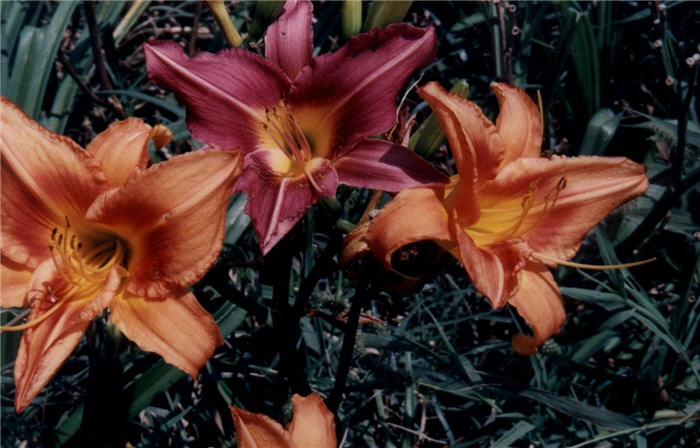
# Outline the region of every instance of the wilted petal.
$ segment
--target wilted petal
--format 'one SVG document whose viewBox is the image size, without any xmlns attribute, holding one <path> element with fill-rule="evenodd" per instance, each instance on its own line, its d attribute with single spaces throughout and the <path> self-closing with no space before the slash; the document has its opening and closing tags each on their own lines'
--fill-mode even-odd
<svg viewBox="0 0 700 448">
<path fill-rule="evenodd" d="M 21 264 L 15 263 L 5 256 L 0 256 L 1 263 L 0 267 L 1 271 L 1 276 L 0 307 L 22 307 L 27 306 L 26 297 L 32 276 L 32 270 Z"/>
<path fill-rule="evenodd" d="M 432 240 L 446 247 L 452 247 L 451 236 L 448 227 L 447 212 L 442 202 L 442 189 L 435 189 L 422 188 L 404 190 L 383 208 L 371 222 L 366 239 L 368 245 L 377 259 L 382 262 L 387 269 L 391 269 L 391 260 L 394 252 L 407 244 L 425 240 Z"/>
<path fill-rule="evenodd" d="M 144 48 L 147 69 L 151 80 L 163 88 L 172 91 L 181 103 L 185 104 L 187 109 L 187 124 L 194 137 L 208 144 L 217 146 L 222 149 L 237 150 L 248 152 L 254 150 L 259 141 L 260 123 L 264 120 L 265 108 L 277 104 L 289 87 L 290 81 L 280 69 L 269 61 L 251 52 L 237 49 L 227 49 L 214 54 L 203 52 L 190 59 L 176 43 L 151 40 Z"/>
<path fill-rule="evenodd" d="M 381 29 L 375 29 L 367 33 L 356 36 L 336 52 L 315 57 L 312 64 L 303 69 L 296 77 L 288 103 L 296 117 L 298 110 L 315 109 L 320 120 L 312 125 L 323 129 L 330 128 L 334 137 L 331 152 L 341 155 L 365 137 L 378 134 L 389 129 L 395 123 L 396 113 L 395 99 L 400 89 L 414 72 L 434 59 L 436 52 L 436 38 L 432 28 L 419 29 L 405 24 L 397 24 Z M 301 120 L 302 127 L 308 124 Z"/>
<path fill-rule="evenodd" d="M 366 223 L 359 224 L 350 231 L 343 240 L 340 254 L 338 264 L 341 269 L 345 269 L 349 264 L 369 254 L 371 251 L 365 239 L 369 228 L 370 222 L 364 222 Z"/>
<path fill-rule="evenodd" d="M 258 414 L 249 412 L 235 406 L 231 406 L 231 410 L 236 431 L 237 443 L 237 448 L 302 448 L 296 446 L 292 440 L 289 433 L 277 422 L 263 414 Z"/>
<path fill-rule="evenodd" d="M 338 179 L 336 172 L 327 160 L 319 158 L 312 159 L 306 163 L 306 167 L 321 191 L 319 192 L 312 186 L 304 173 L 296 174 L 281 172 L 275 168 L 282 169 L 284 164 L 280 162 L 280 150 L 259 150 L 246 157 L 242 173 L 236 185 L 237 190 L 246 192 L 248 196 L 245 208 L 246 213 L 251 217 L 263 255 L 269 251 L 302 217 L 309 206 L 318 200 L 321 195 L 330 196 L 335 195 Z"/>
<path fill-rule="evenodd" d="M 322 398 L 316 394 L 311 394 L 305 397 L 295 394 L 292 398 L 292 402 L 294 406 L 294 412 L 292 420 L 288 429 L 292 439 L 297 447 L 314 448 L 336 448 L 337 444 L 334 425 L 334 416 L 325 405 Z"/>
<path fill-rule="evenodd" d="M 615 157 L 581 157 L 571 158 L 555 156 L 550 159 L 542 158 L 522 158 L 505 166 L 494 181 L 485 186 L 479 199 L 482 205 L 500 198 L 523 198 L 532 184 L 537 186 L 537 206 L 532 209 L 523 225 L 527 227 L 535 223 L 522 237 L 529 245 L 532 250 L 560 260 L 567 260 L 574 255 L 589 230 L 614 209 L 626 201 L 644 192 L 648 186 L 648 180 L 645 174 L 645 167 L 625 158 Z M 561 183 L 565 183 L 552 205 L 553 193 Z M 549 194 L 551 211 L 544 208 L 545 197 Z"/>
<path fill-rule="evenodd" d="M 108 129 L 97 135 L 86 148 L 87 152 L 91 153 L 100 164 L 110 186 L 115 187 L 122 185 L 134 171 L 137 168 L 145 169 L 148 162 L 148 143 L 151 137 L 151 127 L 138 118 L 128 118 L 128 119 L 111 124 Z"/>
<path fill-rule="evenodd" d="M 535 262 L 528 262 L 521 272 L 520 286 L 516 294 L 509 300 L 510 304 L 516 307 L 518 313 L 529 323 L 533 330 L 534 337 L 518 334 L 512 340 L 513 347 L 516 352 L 526 355 L 534 355 L 537 351 L 537 347 L 550 337 L 560 331 L 565 319 L 565 314 L 560 291 L 550 271 L 543 264 Z"/>
<path fill-rule="evenodd" d="M 304 0 L 289 0 L 285 3 L 282 15 L 267 29 L 265 37 L 265 56 L 284 70 L 293 81 L 301 69 L 311 62 L 313 48 L 311 19 L 312 21 L 312 7 L 311 2 Z"/>
<path fill-rule="evenodd" d="M 412 188 L 424 186 L 434 186 L 447 183 L 448 178 L 435 169 L 431 164 L 417 154 L 405 148 L 386 141 L 373 139 L 365 139 L 345 155 L 333 162 L 340 182 L 348 185 L 392 192 L 396 192 L 406 188 Z"/>
<path fill-rule="evenodd" d="M 111 190 L 98 198 L 87 213 L 86 218 L 112 230 L 126 239 L 130 246 L 129 275 L 127 289 L 138 296 L 161 297 L 170 294 L 172 287 L 189 285 L 200 279 L 218 255 L 223 241 L 226 205 L 239 171 L 239 156 L 235 153 L 211 150 L 188 153 L 158 164 L 132 175 L 123 187 Z"/>
<path fill-rule="evenodd" d="M 34 326 L 24 330 L 14 368 L 16 389 L 15 408 L 18 413 L 25 409 L 48 382 L 78 343 L 89 322 L 107 306 L 118 291 L 122 282 L 122 271 L 117 267 L 112 268 L 102 288 L 95 296 L 77 297 L 62 303 L 58 303 L 64 297 L 52 295 L 62 289 L 64 280 L 57 271 L 53 261 L 49 259 L 38 266 L 32 278 L 29 288 L 34 298 L 28 319 L 29 323 L 55 306 L 60 307 L 47 318 Z"/>
<path fill-rule="evenodd" d="M 455 215 L 450 221 L 450 229 L 457 244 L 457 254 L 476 289 L 487 297 L 495 309 L 503 306 L 511 295 L 517 290 L 519 279 L 519 272 L 524 262 L 516 243 L 496 245 L 483 248 L 478 246 L 474 241 L 461 227 Z"/>
<path fill-rule="evenodd" d="M 3 97 L 1 101 L 0 118 L 1 188 L 2 254 L 15 262 L 33 268 L 50 256 L 48 248 L 51 243 L 51 231 L 53 227 L 65 225 L 66 216 L 76 225 L 97 195 L 107 189 L 107 184 L 99 166 L 91 156 L 70 139 L 55 134 L 40 126 L 13 103 Z"/>
<path fill-rule="evenodd" d="M 504 83 L 492 83 L 491 87 L 499 101 L 500 111 L 496 123 L 496 128 L 504 144 L 505 152 L 502 166 L 520 157 L 540 157 L 542 138 L 542 122 L 539 108 L 523 90 Z"/>
<path fill-rule="evenodd" d="M 110 304 L 110 319 L 128 338 L 136 343 L 142 350 L 157 353 L 166 361 L 196 378 L 199 370 L 212 355 L 214 351 L 223 341 L 220 331 L 212 317 L 198 302 L 193 294 L 182 288 L 177 295 L 160 299 L 152 299 L 125 294 Z"/>
</svg>

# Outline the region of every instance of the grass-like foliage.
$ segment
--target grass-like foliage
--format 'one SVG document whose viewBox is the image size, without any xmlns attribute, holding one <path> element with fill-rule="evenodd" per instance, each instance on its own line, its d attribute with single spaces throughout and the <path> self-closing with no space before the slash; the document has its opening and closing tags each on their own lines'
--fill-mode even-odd
<svg viewBox="0 0 700 448">
<path fill-rule="evenodd" d="M 394 266 L 423 280 L 417 287 L 366 258 L 348 274 L 337 266 L 342 240 L 377 196 L 368 190 L 340 186 L 335 197 L 321 199 L 288 234 L 263 258 L 249 217 L 243 212 L 246 196 L 235 194 L 229 202 L 224 248 L 209 273 L 191 288 L 202 305 L 213 315 L 226 341 L 193 379 L 152 353 L 143 352 L 110 325 L 108 311 L 92 321 L 81 343 L 31 405 L 21 415 L 14 414 L 14 362 L 22 333 L 0 333 L 2 446 L 236 446 L 230 405 L 267 415 L 284 424 L 292 419 L 291 394 L 320 393 L 334 414 L 339 446 L 399 447 L 616 446 L 688 447 L 700 442 L 700 141 L 698 86 L 700 9 L 695 2 L 397 2 L 382 13 L 380 2 L 362 4 L 360 21 L 354 2 L 314 2 L 314 50 L 318 54 L 334 51 L 364 28 L 399 21 L 436 28 L 438 59 L 415 75 L 397 98 L 400 119 L 417 115 L 411 147 L 446 174 L 455 174 L 454 160 L 441 135 L 420 137 L 431 112 L 414 88 L 436 80 L 448 89 L 454 86 L 495 120 L 499 107 L 488 86 L 493 80 L 514 84 L 539 100 L 544 125 L 543 154 L 625 156 L 646 166 L 651 186 L 643 195 L 616 210 L 589 234 L 575 260 L 580 263 L 610 265 L 656 257 L 655 262 L 630 269 L 594 271 L 559 266 L 553 272 L 563 294 L 567 320 L 562 330 L 530 357 L 513 352 L 511 336 L 529 329 L 510 306 L 496 310 L 476 291 L 459 262 L 429 241 L 405 247 L 394 255 Z M 179 43 L 190 56 L 228 46 L 206 3 L 139 1 L 131 2 L 0 2 L 0 91 L 45 127 L 85 145 L 114 121 L 130 116 L 169 126 L 174 135 L 172 144 L 149 152 L 154 163 L 204 146 L 188 134 L 183 105 L 148 79 L 141 45 L 152 38 Z M 279 16 L 280 2 L 234 2 L 225 6 L 248 51 L 263 53 L 265 28 Z M 4 308 L 0 315 L 2 325 L 17 321 L 24 309 Z M 380 206 L 392 197 L 383 192 Z"/>
</svg>

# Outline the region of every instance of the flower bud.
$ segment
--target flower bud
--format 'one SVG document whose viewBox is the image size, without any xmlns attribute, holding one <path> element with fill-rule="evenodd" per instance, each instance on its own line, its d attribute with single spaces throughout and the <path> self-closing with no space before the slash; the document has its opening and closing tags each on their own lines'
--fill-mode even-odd
<svg viewBox="0 0 700 448">
<path fill-rule="evenodd" d="M 342 8 L 342 28 L 344 37 L 348 39 L 359 33 L 362 27 L 362 0 L 344 0 Z"/>
<path fill-rule="evenodd" d="M 370 6 L 366 21 L 364 25 L 364 31 L 367 31 L 371 29 L 385 26 L 402 21 L 409 9 L 413 1 L 400 1 L 374 0 Z"/>
<path fill-rule="evenodd" d="M 229 16 L 223 0 L 207 0 L 206 2 L 212 13 L 224 36 L 227 43 L 230 47 L 240 47 L 242 43 L 242 39 L 231 20 Z"/>
</svg>

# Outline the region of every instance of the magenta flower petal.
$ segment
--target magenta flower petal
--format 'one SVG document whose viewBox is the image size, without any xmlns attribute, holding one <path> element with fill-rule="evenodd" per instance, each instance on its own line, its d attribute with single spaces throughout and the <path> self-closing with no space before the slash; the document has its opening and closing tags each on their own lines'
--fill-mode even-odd
<svg viewBox="0 0 700 448">
<path fill-rule="evenodd" d="M 293 0 L 286 3 L 282 14 L 277 21 L 268 28 L 265 37 L 265 56 L 284 70 L 292 81 L 301 70 L 310 63 L 312 57 L 313 43 L 311 20 L 312 16 L 312 4 L 307 0 Z"/>
<path fill-rule="evenodd" d="M 432 28 L 417 28 L 404 24 L 397 24 L 381 29 L 374 29 L 367 33 L 356 36 L 336 52 L 315 57 L 312 64 L 304 68 L 296 77 L 287 102 L 292 110 L 323 110 L 323 120 L 317 123 L 318 127 L 332 129 L 335 154 L 341 154 L 363 138 L 388 130 L 396 121 L 396 95 L 413 73 L 433 60 L 436 54 L 436 38 Z"/>
<path fill-rule="evenodd" d="M 211 145 L 215 145 L 222 149 L 240 150 L 246 152 L 252 151 L 259 141 L 260 123 L 264 118 L 265 108 L 278 103 L 289 87 L 290 82 L 279 68 L 265 59 L 250 52 L 234 49 L 224 50 L 216 54 L 204 52 L 190 59 L 177 44 L 170 42 L 152 41 L 144 45 L 147 69 L 151 80 L 167 90 L 173 91 L 180 102 L 186 105 L 188 127 L 193 136 Z"/>
<path fill-rule="evenodd" d="M 394 192 L 407 188 L 444 184 L 448 182 L 448 178 L 439 172 L 427 161 L 413 152 L 401 146 L 385 141 L 373 139 L 366 139 L 359 143 L 347 154 L 333 162 L 340 182 L 348 185 Z"/>
<path fill-rule="evenodd" d="M 307 171 L 321 191 L 312 186 L 306 174 L 282 173 L 275 171 L 272 167 L 279 166 L 279 153 L 274 150 L 261 149 L 248 155 L 244 162 L 243 171 L 236 184 L 236 190 L 245 191 L 249 196 L 244 210 L 251 218 L 263 255 L 267 253 L 302 217 L 309 206 L 317 201 L 321 195 L 334 196 L 338 183 L 338 176 L 328 160 L 320 158 L 311 159 L 306 164 Z"/>
</svg>

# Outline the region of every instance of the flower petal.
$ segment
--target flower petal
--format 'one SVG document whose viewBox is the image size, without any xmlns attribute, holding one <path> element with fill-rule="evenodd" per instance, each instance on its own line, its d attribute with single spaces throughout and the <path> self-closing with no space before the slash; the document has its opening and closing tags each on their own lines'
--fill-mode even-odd
<svg viewBox="0 0 700 448">
<path fill-rule="evenodd" d="M 312 16 L 312 3 L 307 0 L 290 0 L 285 3 L 283 12 L 276 22 L 268 27 L 265 37 L 265 56 L 284 70 L 293 81 L 301 69 L 310 63 L 312 57 L 313 43 L 313 33 L 311 24 Z"/>
<path fill-rule="evenodd" d="M 110 321 L 131 340 L 143 350 L 157 353 L 166 361 L 196 378 L 199 370 L 212 355 L 215 349 L 224 342 L 219 329 L 212 317 L 199 303 L 193 294 L 182 288 L 177 295 L 160 299 L 152 299 L 125 294 L 110 305 Z"/>
<path fill-rule="evenodd" d="M 405 245 L 424 240 L 433 240 L 442 245 L 449 247 L 453 245 L 448 227 L 447 212 L 442 202 L 442 189 L 435 189 L 421 188 L 419 189 L 410 189 L 402 191 L 377 214 L 370 224 L 366 239 L 368 245 L 377 259 L 388 269 L 392 269 L 391 262 L 393 253 Z"/>
<path fill-rule="evenodd" d="M 436 82 L 431 82 L 417 90 L 419 95 L 426 100 L 437 117 L 449 143 L 461 180 L 456 191 L 457 195 L 454 201 L 454 206 L 458 211 L 460 223 L 467 227 L 479 218 L 479 209 L 475 191 L 482 183 L 496 176 L 503 154 L 503 144 L 494 126 L 484 115 L 480 108 L 470 101 L 449 93 Z"/>
<path fill-rule="evenodd" d="M 24 331 L 15 363 L 14 371 L 16 388 L 15 407 L 18 414 L 25 409 L 53 376 L 78 343 L 89 322 L 105 308 L 118 292 L 122 281 L 122 271 L 117 267 L 112 268 L 102 288 L 95 296 L 85 297 L 76 297 L 60 304 L 61 296 L 55 297 L 54 292 L 62 290 L 63 278 L 58 272 L 53 261 L 49 259 L 38 266 L 32 278 L 29 289 L 35 294 L 28 319 L 29 323 L 55 306 L 60 307 L 46 319 Z"/>
<path fill-rule="evenodd" d="M 348 265 L 370 253 L 371 251 L 365 239 L 369 228 L 370 222 L 365 222 L 356 226 L 347 234 L 343 240 L 340 254 L 338 264 L 341 269 L 345 269 Z"/>
<path fill-rule="evenodd" d="M 232 413 L 236 434 L 238 448 L 297 448 L 297 446 L 292 440 L 289 433 L 277 422 L 271 418 L 263 414 L 252 413 L 231 405 L 230 409 Z"/>
<path fill-rule="evenodd" d="M 499 308 L 505 305 L 509 297 L 513 295 L 518 287 L 520 270 L 525 261 L 517 244 L 504 244 L 491 246 L 484 248 L 479 247 L 474 241 L 461 227 L 455 215 L 450 221 L 450 230 L 457 244 L 457 253 L 476 289 L 487 297 L 494 308 Z"/>
<path fill-rule="evenodd" d="M 406 188 L 433 186 L 448 183 L 448 178 L 439 172 L 427 161 L 417 154 L 405 148 L 386 141 L 373 139 L 365 139 L 346 154 L 332 162 L 338 174 L 339 182 L 353 186 L 368 188 L 392 192 L 396 192 Z"/>
<path fill-rule="evenodd" d="M 128 118 L 128 119 L 111 124 L 108 129 L 97 135 L 87 147 L 86 151 L 94 155 L 101 166 L 110 186 L 116 187 L 125 183 L 128 178 L 136 168 L 145 169 L 149 158 L 147 150 L 149 141 L 152 135 L 152 128 L 141 120 L 137 118 Z"/>
<path fill-rule="evenodd" d="M 496 128 L 504 144 L 505 150 L 502 166 L 520 157 L 539 157 L 541 152 L 542 137 L 543 133 L 540 111 L 537 106 L 523 90 L 504 83 L 492 83 L 491 87 L 498 99 L 500 110 L 496 123 Z"/>
<path fill-rule="evenodd" d="M 294 409 L 293 417 L 288 429 L 292 439 L 297 447 L 318 448 L 336 448 L 337 444 L 334 425 L 334 416 L 325 405 L 322 398 L 318 395 L 314 393 L 305 397 L 295 394 L 292 398 Z"/>
<path fill-rule="evenodd" d="M 330 129 L 333 137 L 330 147 L 315 150 L 315 154 L 330 158 L 330 153 L 341 154 L 355 145 L 359 140 L 388 130 L 396 120 L 396 97 L 400 89 L 414 72 L 426 65 L 436 57 L 436 40 L 433 28 L 420 29 L 404 24 L 395 24 L 383 29 L 376 29 L 354 37 L 344 46 L 336 52 L 315 57 L 312 64 L 303 69 L 295 79 L 288 103 L 293 114 L 298 118 L 303 129 L 310 128 Z M 318 113 L 308 115 L 320 121 L 308 124 L 303 118 L 307 109 L 315 109 Z"/>
<path fill-rule="evenodd" d="M 124 186 L 109 191 L 97 198 L 85 217 L 110 229 L 127 241 L 131 250 L 128 262 L 129 277 L 127 281 L 127 289 L 134 294 L 150 297 L 163 297 L 170 294 L 173 286 L 187 286 L 200 279 L 218 255 L 223 242 L 226 205 L 238 172 L 240 156 L 236 153 L 214 150 L 187 153 L 133 174 Z"/>
<path fill-rule="evenodd" d="M 550 271 L 543 264 L 535 262 L 528 262 L 521 272 L 521 279 L 520 286 L 516 294 L 509 300 L 510 304 L 516 307 L 518 313 L 529 323 L 533 330 L 534 337 L 518 334 L 513 337 L 512 344 L 515 351 L 525 355 L 534 355 L 537 351 L 537 347 L 554 334 L 559 333 L 566 317 L 562 302 L 561 293 Z"/>
<path fill-rule="evenodd" d="M 55 134 L 42 127 L 28 116 L 12 102 L 3 97 L 0 104 L 1 171 L 0 176 L 1 188 L 2 254 L 15 262 L 33 268 L 50 256 L 51 231 L 54 227 L 65 225 L 66 217 L 76 224 L 97 195 L 108 188 L 99 166 L 92 157 L 70 139 Z"/>
<path fill-rule="evenodd" d="M 250 152 L 254 150 L 259 140 L 260 123 L 264 120 L 266 107 L 277 104 L 290 86 L 290 80 L 277 66 L 252 52 L 235 49 L 227 49 L 214 54 L 203 52 L 190 59 L 176 43 L 151 40 L 144 48 L 147 69 L 151 80 L 163 88 L 174 92 L 178 100 L 186 106 L 188 127 L 194 137 L 210 145 L 215 145 L 222 149 Z"/>
<path fill-rule="evenodd" d="M 26 295 L 29 290 L 29 286 L 32 276 L 32 270 L 25 266 L 14 262 L 4 256 L 0 256 L 1 263 L 0 267 L 1 271 L 1 281 L 2 290 L 0 293 L 0 307 L 22 307 L 27 306 L 26 299 Z"/>
<path fill-rule="evenodd" d="M 532 250 L 557 259 L 566 260 L 574 256 L 588 231 L 614 209 L 626 201 L 643 193 L 648 188 L 648 180 L 645 174 L 645 167 L 622 157 L 581 157 L 571 158 L 556 156 L 550 159 L 540 158 L 522 158 L 505 166 L 496 179 L 485 186 L 480 197 L 481 205 L 498 198 L 523 197 L 532 184 L 536 181 L 538 202 L 543 205 L 545 196 L 556 189 L 559 182 L 566 182 L 549 212 L 542 207 L 534 207 L 527 219 L 537 224 L 521 237 Z"/>
<path fill-rule="evenodd" d="M 302 217 L 309 206 L 317 201 L 320 196 L 304 174 L 291 175 L 274 169 L 280 167 L 280 151 L 262 149 L 246 156 L 242 173 L 236 185 L 236 190 L 247 192 L 248 198 L 244 211 L 251 217 L 263 255 L 267 253 Z M 336 172 L 326 159 L 316 158 L 307 162 L 307 169 L 325 196 L 335 196 L 338 180 Z"/>
</svg>

